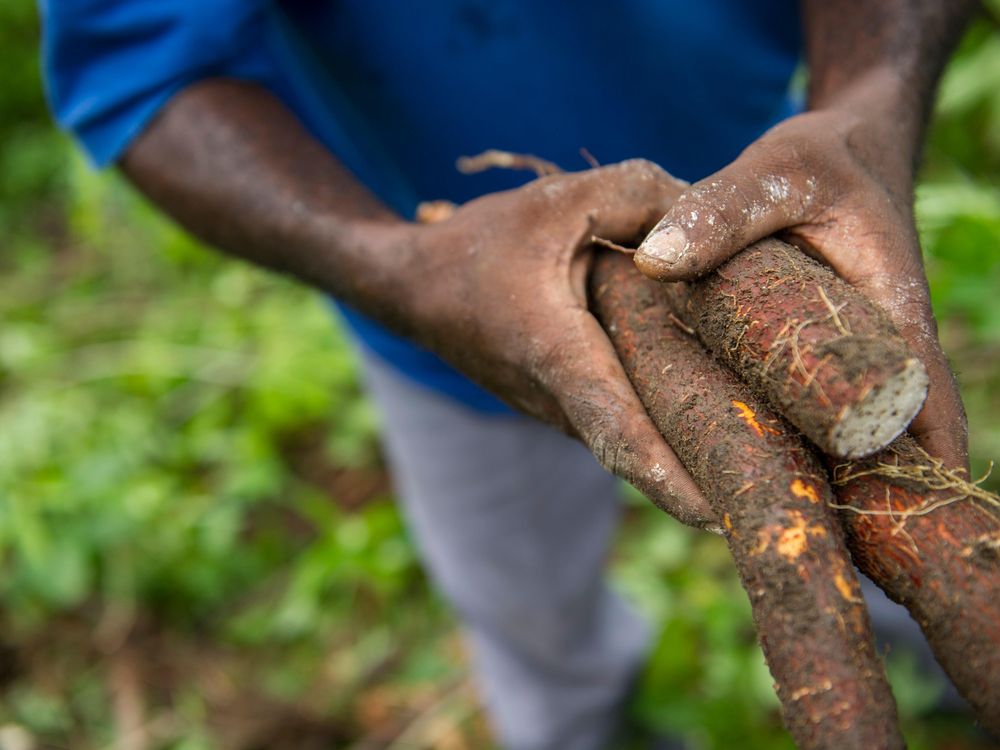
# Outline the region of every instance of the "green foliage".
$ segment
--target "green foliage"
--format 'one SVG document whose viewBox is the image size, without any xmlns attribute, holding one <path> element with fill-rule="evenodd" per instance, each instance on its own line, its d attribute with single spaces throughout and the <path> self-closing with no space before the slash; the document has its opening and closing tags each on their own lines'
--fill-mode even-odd
<svg viewBox="0 0 1000 750">
<path fill-rule="evenodd" d="M 114 738 L 108 688 L 100 668 L 109 632 L 125 639 L 130 628 L 175 636 L 173 660 L 191 647 L 235 650 L 250 682 L 269 695 L 309 704 L 353 730 L 357 700 L 380 673 L 415 693 L 460 673 L 447 643 L 452 622 L 428 589 L 397 510 L 376 481 L 358 509 L 349 482 L 322 481 L 302 468 L 303 444 L 337 475 L 379 476 L 376 418 L 359 390 L 350 349 L 333 325 L 327 301 L 290 282 L 214 255 L 157 216 L 113 175 L 92 173 L 45 113 L 37 60 L 38 22 L 30 0 L 0 3 L 0 49 L 4 49 L 5 77 L 0 93 L 0 320 L 0 644 L 29 655 L 43 649 L 44 680 L 33 673 L 0 685 L 0 727 L 9 722 L 64 745 L 103 747 Z M 633 707 L 638 723 L 684 735 L 701 748 L 790 748 L 749 619 L 748 607 L 721 541 L 687 532 L 644 503 L 633 503 L 614 567 L 617 580 L 662 627 Z M 974 471 L 983 472 L 1000 451 L 1000 96 L 1000 3 L 992 1 L 947 71 L 916 202 L 935 308 L 969 408 Z M 216 748 L 207 701 L 198 685 L 181 683 L 169 700 L 172 719 L 182 727 L 162 747 Z M 905 660 L 895 660 L 891 669 L 914 747 L 932 747 L 952 729 L 919 722 L 935 688 L 921 683 Z M 335 690 L 316 689 L 325 678 Z"/>
<path fill-rule="evenodd" d="M 0 48 L 3 52 L 4 73 L 0 101 L 0 225 L 6 234 L 31 224 L 25 217 L 42 212 L 46 220 L 57 214 L 57 210 L 46 210 L 46 204 L 59 194 L 61 175 L 67 152 L 64 140 L 57 134 L 45 109 L 39 69 L 38 50 L 39 27 L 33 3 L 25 0 L 0 3 Z"/>
<path fill-rule="evenodd" d="M 991 460 L 1000 456 L 1000 258 L 1000 52 L 1000 4 L 993 0 L 985 4 L 985 14 L 970 30 L 944 77 L 928 144 L 926 163 L 916 197 L 918 225 L 921 231 L 934 308 L 941 327 L 942 341 L 958 375 L 970 423 L 970 443 L 973 474 L 980 477 L 989 470 Z M 1000 487 L 1000 477 L 991 477 L 984 485 L 996 492 Z"/>
<path fill-rule="evenodd" d="M 725 542 L 720 538 L 698 534 L 664 518 L 642 501 L 635 506 L 639 516 L 624 534 L 628 539 L 616 568 L 621 587 L 635 600 L 642 604 L 653 621 L 663 623 L 632 707 L 636 720 L 658 732 L 682 736 L 698 747 L 724 748 L 735 747 L 765 750 L 794 747 L 781 725 L 771 679 L 755 639 L 748 602 L 738 580 Z"/>
<path fill-rule="evenodd" d="M 12 568 L 0 589 L 21 620 L 81 604 L 93 591 L 193 614 L 215 605 L 218 592 L 251 584 L 275 558 L 274 542 L 243 539 L 247 518 L 277 503 L 294 510 L 316 495 L 290 475 L 282 457 L 282 438 L 299 425 L 328 420 L 331 414 L 355 415 L 334 425 L 339 441 L 374 452 L 374 424 L 359 398 L 350 356 L 332 328 L 325 304 L 315 296 L 241 265 L 221 263 L 145 212 L 117 181 L 76 168 L 69 212 L 76 230 L 68 269 L 53 266 L 29 279 L 19 273 L 4 278 L 1 307 L 6 324 L 0 340 L 0 360 L 7 397 L 0 405 L 0 486 L 4 499 L 0 539 Z M 169 253 L 158 257 L 151 247 L 166 247 Z"/>
</svg>

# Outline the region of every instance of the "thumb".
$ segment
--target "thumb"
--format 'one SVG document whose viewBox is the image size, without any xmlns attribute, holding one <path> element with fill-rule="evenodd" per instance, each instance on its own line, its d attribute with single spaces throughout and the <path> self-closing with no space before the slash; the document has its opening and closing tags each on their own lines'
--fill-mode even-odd
<svg viewBox="0 0 1000 750">
<path fill-rule="evenodd" d="M 745 155 L 726 168 L 686 190 L 640 245 L 635 255 L 635 264 L 644 275 L 659 281 L 689 280 L 704 275 L 752 243 L 782 229 L 805 221 L 813 203 L 812 179 L 799 187 L 792 177 L 772 173 L 755 159 Z"/>
</svg>

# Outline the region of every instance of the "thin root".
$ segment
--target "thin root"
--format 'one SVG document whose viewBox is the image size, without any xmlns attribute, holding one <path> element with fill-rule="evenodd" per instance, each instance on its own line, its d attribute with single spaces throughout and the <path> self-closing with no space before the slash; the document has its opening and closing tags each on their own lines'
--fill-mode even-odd
<svg viewBox="0 0 1000 750">
<path fill-rule="evenodd" d="M 563 171 L 558 165 L 536 156 L 525 154 L 517 154 L 500 150 L 490 149 L 474 156 L 463 156 L 458 158 L 456 162 L 456 168 L 464 174 L 473 174 L 496 168 L 533 171 L 540 177 L 562 173 Z"/>
<path fill-rule="evenodd" d="M 828 405 L 832 404 L 826 392 L 816 380 L 817 375 L 828 362 L 828 358 L 821 359 L 811 371 L 806 367 L 802 354 L 811 351 L 811 345 L 800 347 L 799 339 L 804 329 L 820 321 L 811 318 L 801 322 L 794 320 L 787 321 L 773 341 L 764 362 L 764 372 L 766 373 L 774 362 L 788 349 L 791 360 L 788 367 L 790 377 L 794 371 L 798 373 L 800 384 L 807 389 L 811 386 L 815 387 L 816 394 L 819 399 Z"/>
<path fill-rule="evenodd" d="M 459 207 L 455 203 L 445 200 L 435 200 L 422 202 L 418 204 L 415 216 L 417 222 L 423 224 L 432 224 L 449 219 Z"/>
<path fill-rule="evenodd" d="M 879 462 L 874 468 L 850 471 L 850 464 L 843 464 L 834 469 L 833 485 L 843 485 L 861 477 L 874 476 L 916 483 L 933 492 L 949 490 L 955 493 L 943 499 L 928 499 L 912 508 L 897 511 L 890 508 L 886 510 L 860 509 L 849 505 L 830 503 L 831 507 L 850 511 L 859 515 L 890 516 L 894 520 L 926 515 L 945 506 L 964 500 L 977 500 L 986 505 L 1000 509 L 1000 498 L 979 486 L 990 476 L 993 467 L 992 462 L 986 473 L 977 480 L 971 481 L 964 478 L 964 470 L 955 470 L 945 467 L 942 461 L 927 454 L 922 448 L 916 447 L 921 463 L 896 464 Z"/>
<path fill-rule="evenodd" d="M 690 336 L 695 336 L 696 332 L 694 329 L 687 325 L 671 311 L 668 315 L 668 319 L 679 329 Z"/>
<path fill-rule="evenodd" d="M 583 158 L 588 164 L 592 168 L 598 168 L 601 166 L 597 159 L 593 155 L 587 148 L 581 147 L 579 150 L 580 154 Z"/>
<path fill-rule="evenodd" d="M 623 254 L 631 256 L 636 253 L 636 249 L 623 246 L 612 241 L 595 235 L 591 235 L 590 240 L 591 243 L 607 248 Z"/>
<path fill-rule="evenodd" d="M 842 336 L 847 336 L 852 334 L 849 322 L 841 318 L 839 314 L 842 309 L 846 306 L 846 302 L 841 304 L 839 307 L 835 306 L 829 298 L 822 286 L 816 286 L 821 300 L 830 312 L 830 319 Z"/>
</svg>

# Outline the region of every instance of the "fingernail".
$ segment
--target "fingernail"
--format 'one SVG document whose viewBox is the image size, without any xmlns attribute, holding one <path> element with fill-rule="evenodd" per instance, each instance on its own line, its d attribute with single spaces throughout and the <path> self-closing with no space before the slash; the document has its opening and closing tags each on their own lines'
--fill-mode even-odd
<svg viewBox="0 0 1000 750">
<path fill-rule="evenodd" d="M 676 267 L 685 255 L 688 245 L 687 235 L 682 228 L 674 224 L 669 224 L 653 230 L 639 246 L 636 256 L 636 262 L 644 272 L 655 275 L 659 271 L 668 271 Z"/>
</svg>

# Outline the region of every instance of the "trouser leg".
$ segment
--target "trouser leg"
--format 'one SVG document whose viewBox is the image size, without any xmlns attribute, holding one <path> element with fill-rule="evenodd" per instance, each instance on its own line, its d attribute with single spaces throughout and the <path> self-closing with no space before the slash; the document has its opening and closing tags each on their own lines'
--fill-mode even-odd
<svg viewBox="0 0 1000 750">
<path fill-rule="evenodd" d="M 516 416 L 484 416 L 413 383 L 370 355 L 364 354 L 366 381 L 382 416 L 384 440 L 401 504 L 423 557 L 437 585 L 459 613 L 471 642 L 478 680 L 498 737 L 506 747 L 522 750 L 588 750 L 601 747 L 618 722 L 621 703 L 644 654 L 648 635 L 646 625 L 606 583 L 603 574 L 608 548 L 618 517 L 615 482 L 581 445 L 533 420 Z"/>
</svg>

